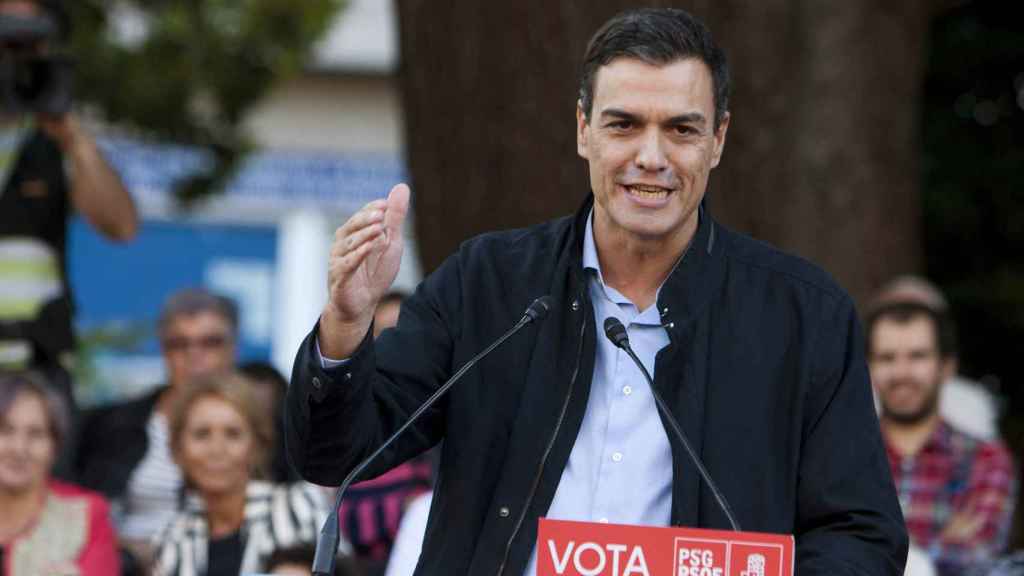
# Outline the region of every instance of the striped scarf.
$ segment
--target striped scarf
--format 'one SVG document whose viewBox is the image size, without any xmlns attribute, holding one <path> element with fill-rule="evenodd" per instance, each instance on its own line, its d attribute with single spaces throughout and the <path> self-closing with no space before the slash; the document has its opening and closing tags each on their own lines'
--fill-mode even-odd
<svg viewBox="0 0 1024 576">
<path fill-rule="evenodd" d="M 305 545 L 313 545 L 327 514 L 320 489 L 308 484 L 275 485 L 266 482 L 252 481 L 247 486 L 247 497 L 241 533 L 244 548 L 241 570 L 242 574 L 263 571 L 270 555 L 277 549 Z M 204 576 L 208 563 L 209 536 L 204 504 L 197 495 L 189 494 L 184 509 L 154 541 L 154 546 L 157 550 L 152 576 Z"/>
</svg>

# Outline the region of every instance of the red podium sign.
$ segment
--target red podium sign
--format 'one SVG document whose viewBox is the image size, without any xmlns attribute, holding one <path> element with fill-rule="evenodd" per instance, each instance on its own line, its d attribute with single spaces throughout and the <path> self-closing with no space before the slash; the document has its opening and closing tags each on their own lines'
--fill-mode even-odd
<svg viewBox="0 0 1024 576">
<path fill-rule="evenodd" d="M 771 534 L 670 527 L 650 527 L 542 519 L 539 526 L 537 549 L 537 576 L 792 576 L 794 571 L 794 540 L 792 536 Z"/>
</svg>

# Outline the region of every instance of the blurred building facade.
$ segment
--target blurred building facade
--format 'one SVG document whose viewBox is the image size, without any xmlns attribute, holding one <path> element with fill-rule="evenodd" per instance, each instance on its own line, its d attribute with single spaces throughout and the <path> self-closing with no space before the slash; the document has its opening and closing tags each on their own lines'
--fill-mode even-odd
<svg viewBox="0 0 1024 576">
<path fill-rule="evenodd" d="M 136 242 L 119 247 L 105 242 L 80 221 L 71 224 L 69 271 L 76 293 L 80 347 L 78 375 L 81 400 L 89 405 L 138 394 L 163 381 L 162 364 L 153 328 L 164 298 L 182 287 L 201 285 L 236 298 L 241 308 L 240 360 L 269 359 L 287 375 L 297 347 L 318 316 L 326 297 L 326 260 L 334 229 L 367 201 L 385 196 L 390 187 L 404 179 L 402 118 L 396 76 L 398 48 L 397 24 L 391 3 L 378 0 L 350 0 L 318 47 L 304 74 L 279 85 L 246 119 L 245 126 L 262 149 L 247 160 L 224 193 L 183 213 L 172 196 L 175 181 L 202 168 L 207 159 L 199 150 L 110 136 L 100 139 L 104 151 L 120 173 L 139 206 L 144 221 Z M 420 274 L 410 225 L 404 261 L 396 285 L 407 289 L 415 285 Z"/>
</svg>

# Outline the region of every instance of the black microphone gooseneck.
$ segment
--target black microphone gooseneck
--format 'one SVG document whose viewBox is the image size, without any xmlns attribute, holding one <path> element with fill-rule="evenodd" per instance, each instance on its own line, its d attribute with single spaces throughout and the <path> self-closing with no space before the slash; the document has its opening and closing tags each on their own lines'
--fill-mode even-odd
<svg viewBox="0 0 1024 576">
<path fill-rule="evenodd" d="M 625 351 L 639 368 L 645 377 L 657 405 L 692 461 L 730 523 L 732 530 L 740 532 L 740 527 L 734 516 L 728 503 L 709 474 L 701 460 L 693 449 L 681 428 L 655 387 L 653 380 L 648 371 L 631 348 L 627 331 L 621 322 L 616 317 L 607 317 L 604 322 L 605 335 L 617 347 Z"/>
<path fill-rule="evenodd" d="M 521 319 L 509 330 L 488 347 L 468 361 L 433 394 L 380 446 L 349 473 L 339 487 L 333 507 L 324 524 L 317 541 L 313 567 L 313 576 L 333 576 L 334 572 L 337 546 L 339 541 L 338 512 L 344 493 L 355 478 L 387 448 L 428 409 L 441 397 L 471 368 L 480 360 L 528 324 L 542 320 L 553 307 L 553 298 L 547 295 L 536 299 L 525 311 Z"/>
</svg>

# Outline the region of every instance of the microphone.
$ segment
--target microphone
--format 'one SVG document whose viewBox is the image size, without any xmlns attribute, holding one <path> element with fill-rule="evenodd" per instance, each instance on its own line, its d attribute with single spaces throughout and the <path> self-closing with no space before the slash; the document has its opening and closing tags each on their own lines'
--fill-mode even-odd
<svg viewBox="0 0 1024 576">
<path fill-rule="evenodd" d="M 616 317 L 607 317 L 604 322 L 605 336 L 617 347 L 623 350 L 641 370 L 649 386 L 658 408 L 662 413 L 669 424 L 671 429 L 682 445 L 704 481 L 710 489 L 715 499 L 727 518 L 733 531 L 740 531 L 740 527 L 733 514 L 731 508 L 706 469 L 703 463 L 691 446 L 685 434 L 655 387 L 652 378 L 646 368 L 631 348 L 627 331 L 621 322 Z"/>
<path fill-rule="evenodd" d="M 435 392 L 380 446 L 352 470 L 344 479 L 338 490 L 333 508 L 327 518 L 317 540 L 313 569 L 313 576 L 334 576 L 336 553 L 339 540 L 338 513 L 343 496 L 352 481 L 443 395 L 475 364 L 524 327 L 529 324 L 543 320 L 553 307 L 553 298 L 548 294 L 533 301 L 516 324 L 488 347 L 468 361 Z"/>
</svg>

